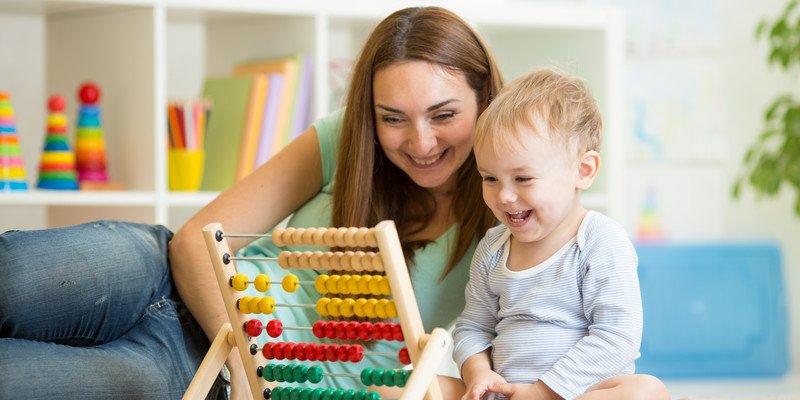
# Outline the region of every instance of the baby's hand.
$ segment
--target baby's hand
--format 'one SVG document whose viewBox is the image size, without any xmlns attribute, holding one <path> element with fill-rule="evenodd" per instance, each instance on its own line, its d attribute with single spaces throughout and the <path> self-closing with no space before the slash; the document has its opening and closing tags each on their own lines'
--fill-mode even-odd
<svg viewBox="0 0 800 400">
<path fill-rule="evenodd" d="M 508 383 L 492 384 L 488 387 L 489 392 L 498 393 L 502 394 L 511 400 L 542 400 L 561 399 L 561 397 L 540 381 L 535 384 L 515 383 Z"/>
<path fill-rule="evenodd" d="M 491 386 L 501 384 L 506 384 L 506 380 L 494 371 L 490 370 L 480 374 L 480 377 L 470 382 L 465 382 L 466 386 L 466 392 L 462 399 L 463 400 L 480 400 L 484 398 L 483 396 L 488 393 Z"/>
</svg>

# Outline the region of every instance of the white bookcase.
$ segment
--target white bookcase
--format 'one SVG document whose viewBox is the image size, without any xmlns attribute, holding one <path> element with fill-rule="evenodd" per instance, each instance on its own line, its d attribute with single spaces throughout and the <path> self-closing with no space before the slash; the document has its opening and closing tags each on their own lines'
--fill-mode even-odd
<svg viewBox="0 0 800 400">
<path fill-rule="evenodd" d="M 0 192 L 0 230 L 44 228 L 107 218 L 164 224 L 176 230 L 190 215 L 212 199 L 217 193 L 178 193 L 167 190 L 166 100 L 198 96 L 205 76 L 228 74 L 237 61 L 303 52 L 314 57 L 316 63 L 312 115 L 319 118 L 336 106 L 345 71 L 330 68 L 332 62 L 354 59 L 370 28 L 392 11 L 411 5 L 439 5 L 453 10 L 473 24 L 489 43 L 508 81 L 539 65 L 554 65 L 585 77 L 600 101 L 606 123 L 602 180 L 585 198 L 587 205 L 618 217 L 624 208 L 620 177 L 622 147 L 624 38 L 622 15 L 617 9 L 605 6 L 529 1 L 435 1 L 427 2 L 352 0 L 67 0 L 0 0 L 0 90 L 11 93 L 30 191 Z M 87 79 L 99 83 L 110 178 L 126 187 L 125 191 L 104 192 L 35 190 L 47 114 L 46 101 L 55 92 L 67 98 L 70 126 L 74 129 L 78 85 Z"/>
</svg>

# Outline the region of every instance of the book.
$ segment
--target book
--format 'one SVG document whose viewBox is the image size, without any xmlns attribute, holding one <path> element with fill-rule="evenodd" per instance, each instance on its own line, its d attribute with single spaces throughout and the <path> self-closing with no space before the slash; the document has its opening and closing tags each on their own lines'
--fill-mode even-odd
<svg viewBox="0 0 800 400">
<path fill-rule="evenodd" d="M 284 80 L 283 75 L 276 73 L 272 73 L 267 76 L 269 81 L 268 90 L 264 107 L 264 114 L 262 122 L 261 130 L 255 162 L 254 169 L 266 162 L 271 156 L 271 154 L 280 102 L 280 97 L 282 93 Z"/>
<path fill-rule="evenodd" d="M 254 169 L 256 155 L 258 148 L 264 111 L 264 106 L 269 83 L 266 75 L 260 74 L 252 75 L 253 79 L 243 135 L 241 141 L 239 159 L 236 178 L 238 180 L 243 178 L 250 174 Z"/>
<path fill-rule="evenodd" d="M 207 122 L 208 129 L 204 138 L 205 164 L 200 190 L 211 191 L 223 191 L 235 182 L 241 144 L 253 82 L 252 76 L 234 76 L 230 77 L 210 77 L 205 80 L 203 90 L 203 97 L 210 100 L 212 109 Z"/>
<path fill-rule="evenodd" d="M 303 59 L 301 71 L 299 75 L 295 105 L 294 117 L 291 132 L 287 142 L 292 140 L 298 136 L 308 128 L 311 122 L 310 117 L 310 112 L 313 86 L 314 68 L 314 62 L 313 58 L 306 55 Z"/>
<path fill-rule="evenodd" d="M 233 71 L 234 75 L 245 75 L 279 73 L 283 76 L 283 87 L 281 93 L 277 116 L 271 149 L 271 155 L 275 154 L 287 143 L 291 133 L 294 112 L 295 98 L 297 87 L 299 65 L 302 55 L 291 56 L 272 59 L 246 62 L 235 66 Z"/>
</svg>

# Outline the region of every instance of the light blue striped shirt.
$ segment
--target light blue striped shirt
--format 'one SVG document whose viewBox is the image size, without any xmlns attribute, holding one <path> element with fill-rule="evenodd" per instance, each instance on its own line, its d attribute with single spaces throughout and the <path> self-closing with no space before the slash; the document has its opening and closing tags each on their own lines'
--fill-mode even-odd
<svg viewBox="0 0 800 400">
<path fill-rule="evenodd" d="M 509 382 L 533 383 L 540 379 L 565 399 L 577 397 L 594 383 L 619 374 L 634 373 L 634 360 L 638 358 L 642 329 L 642 309 L 637 273 L 637 255 L 623 228 L 615 221 L 595 211 L 589 211 L 582 222 L 577 235 L 546 261 L 523 271 L 510 271 L 507 267 L 510 231 L 503 225 L 490 229 L 479 244 L 472 262 L 469 282 L 465 290 L 466 306 L 456 323 L 454 331 L 454 358 L 460 370 L 466 358 L 490 348 L 494 370 Z"/>
</svg>

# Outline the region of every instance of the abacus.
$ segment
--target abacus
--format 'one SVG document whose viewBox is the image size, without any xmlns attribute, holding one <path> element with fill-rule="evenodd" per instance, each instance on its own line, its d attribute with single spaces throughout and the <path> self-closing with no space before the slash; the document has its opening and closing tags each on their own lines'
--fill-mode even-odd
<svg viewBox="0 0 800 400">
<path fill-rule="evenodd" d="M 398 356 L 404 363 L 413 365 L 413 369 L 389 370 L 365 368 L 357 378 L 365 385 L 402 387 L 401 400 L 440 400 L 442 396 L 436 376 L 436 370 L 452 340 L 444 328 L 434 328 L 429 335 L 424 330 L 395 225 L 392 221 L 382 221 L 372 228 L 297 228 L 275 229 L 271 235 L 243 234 L 225 234 L 220 223 L 209 224 L 202 230 L 231 324 L 223 324 L 186 392 L 183 399 L 203 399 L 208 392 L 231 350 L 236 347 L 240 354 L 253 399 L 306 399 L 379 400 L 379 394 L 373 391 L 279 386 L 268 388 L 267 382 L 319 383 L 323 375 L 338 376 L 317 365 L 282 365 L 266 364 L 267 359 L 289 360 L 359 362 L 367 353 L 360 344 L 267 343 L 260 350 L 254 338 L 266 331 L 270 337 L 278 337 L 284 329 L 303 329 L 311 331 L 317 338 L 360 340 L 375 339 L 405 341 L 406 345 Z M 274 261 L 283 269 L 312 269 L 338 272 L 330 275 L 322 274 L 314 281 L 300 281 L 292 274 L 285 275 L 281 282 L 282 289 L 292 292 L 300 285 L 312 285 L 322 296 L 315 304 L 276 304 L 271 296 L 241 296 L 241 292 L 251 283 L 259 292 L 267 292 L 272 284 L 268 276 L 261 274 L 253 278 L 238 273 L 234 262 L 239 259 Z M 314 308 L 321 317 L 400 319 L 398 323 L 319 320 L 310 327 L 284 327 L 279 320 L 271 320 L 264 326 L 259 319 L 247 319 L 246 314 L 255 313 L 271 314 L 280 308 L 294 306 Z M 233 256 L 225 238 L 270 236 L 276 246 L 307 246 L 334 248 L 344 251 L 283 251 L 274 259 Z M 323 296 L 327 294 L 354 295 L 344 298 Z"/>
</svg>

